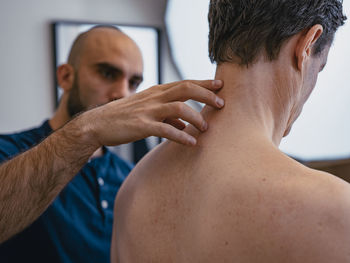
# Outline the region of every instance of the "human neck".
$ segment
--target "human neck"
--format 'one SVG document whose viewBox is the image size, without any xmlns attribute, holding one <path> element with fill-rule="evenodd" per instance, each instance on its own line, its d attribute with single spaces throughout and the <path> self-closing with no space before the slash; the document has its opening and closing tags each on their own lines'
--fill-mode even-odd
<svg viewBox="0 0 350 263">
<path fill-rule="evenodd" d="M 225 106 L 222 110 L 218 111 L 215 118 L 211 118 L 210 123 L 215 122 L 215 127 L 227 132 L 231 132 L 248 135 L 263 136 L 269 140 L 276 146 L 278 146 L 289 125 L 295 102 L 295 93 L 289 85 L 288 77 L 277 63 L 265 62 L 260 62 L 248 68 L 229 63 L 222 64 L 217 67 L 216 78 L 224 81 L 224 88 L 217 94 L 225 100 Z M 204 116 L 210 116 L 213 109 L 207 106 L 203 111 Z"/>
<path fill-rule="evenodd" d="M 68 112 L 67 107 L 68 96 L 65 94 L 63 94 L 63 95 L 60 102 L 58 107 L 54 115 L 49 121 L 51 127 L 54 131 L 60 128 L 68 122 L 71 118 Z"/>
</svg>

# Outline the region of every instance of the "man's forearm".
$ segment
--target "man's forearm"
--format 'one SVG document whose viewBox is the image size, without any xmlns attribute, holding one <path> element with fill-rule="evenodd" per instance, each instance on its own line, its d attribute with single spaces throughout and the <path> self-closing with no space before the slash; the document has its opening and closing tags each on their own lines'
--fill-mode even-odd
<svg viewBox="0 0 350 263">
<path fill-rule="evenodd" d="M 191 99 L 207 104 L 220 110 L 224 105 L 224 101 L 214 93 L 222 88 L 224 82 L 217 80 L 207 80 L 205 81 L 183 81 L 155 86 L 129 97 L 117 100 L 95 108 L 83 113 L 55 132 L 41 143 L 33 148 L 5 163 L 0 166 L 0 243 L 22 230 L 36 219 L 47 207 L 64 187 L 82 167 L 95 151 L 103 145 L 112 146 L 127 143 L 151 136 L 163 137 L 187 145 L 193 145 L 197 142 L 194 137 L 182 130 L 186 125 L 180 120 L 184 120 L 203 132 L 208 128 L 202 115 L 188 106 L 184 102 Z"/>
<path fill-rule="evenodd" d="M 65 186 L 81 168 L 98 147 L 97 145 L 90 144 L 85 133 L 79 123 L 75 120 L 55 132 L 35 147 L 0 165 L 0 244 L 22 230 L 40 216 Z"/>
</svg>

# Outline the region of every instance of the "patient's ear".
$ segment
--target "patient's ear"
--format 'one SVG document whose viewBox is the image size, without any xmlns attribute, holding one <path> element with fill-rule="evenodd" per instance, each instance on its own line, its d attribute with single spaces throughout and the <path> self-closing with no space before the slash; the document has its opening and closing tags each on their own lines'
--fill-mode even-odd
<svg viewBox="0 0 350 263">
<path fill-rule="evenodd" d="M 74 73 L 74 68 L 69 64 L 61 64 L 57 69 L 56 74 L 58 83 L 61 88 L 66 92 L 70 90 L 72 88 L 74 81 L 75 74 Z"/>
<path fill-rule="evenodd" d="M 312 53 L 313 47 L 316 42 L 322 34 L 323 33 L 323 29 L 322 25 L 316 24 L 318 25 L 315 25 L 305 32 L 301 33 L 296 45 L 295 52 L 295 58 L 296 56 L 298 70 L 302 70 L 304 63 L 311 57 Z"/>
</svg>

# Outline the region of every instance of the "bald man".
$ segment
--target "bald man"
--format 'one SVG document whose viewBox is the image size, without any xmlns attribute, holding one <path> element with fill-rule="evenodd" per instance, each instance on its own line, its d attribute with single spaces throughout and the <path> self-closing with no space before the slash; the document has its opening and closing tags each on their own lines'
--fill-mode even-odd
<svg viewBox="0 0 350 263">
<path fill-rule="evenodd" d="M 113 215 L 113 204 L 115 196 L 121 184 L 133 167 L 108 150 L 105 146 L 117 145 L 141 139 L 151 135 L 164 137 L 188 145 L 193 145 L 197 142 L 192 136 L 183 131 L 184 124 L 180 119 L 188 121 L 201 131 L 205 131 L 207 126 L 202 116 L 184 104 L 187 99 L 194 99 L 218 108 L 223 107 L 223 101 L 213 93 L 222 87 L 222 83 L 213 81 L 188 81 L 156 86 L 137 94 L 132 95 L 142 81 L 143 65 L 141 54 L 139 49 L 133 40 L 116 28 L 110 27 L 96 27 L 80 35 L 73 44 L 67 64 L 61 65 L 57 70 L 57 79 L 64 92 L 57 110 L 52 118 L 44 122 L 40 127 L 19 133 L 0 136 L 0 221 L 0 242 L 3 242 L 16 233 L 20 233 L 0 246 L 0 262 L 85 262 L 109 262 Z M 27 226 L 33 222 L 30 227 L 21 232 Z"/>
<path fill-rule="evenodd" d="M 209 10 L 209 51 L 211 59 L 217 63 L 216 78 L 225 81 L 225 87 L 218 94 L 226 100 L 226 106 L 220 111 L 207 105 L 201 113 L 210 126 L 206 133 L 199 133 L 191 124 L 185 129 L 198 139 L 198 144 L 193 148 L 168 141 L 158 146 L 141 160 L 129 176 L 118 193 L 115 205 L 115 224 L 112 251 L 112 263 L 122 263 L 155 262 L 194 263 L 232 262 L 247 263 L 350 263 L 350 187 L 348 183 L 330 174 L 307 168 L 284 154 L 278 148 L 282 137 L 287 135 L 314 87 L 319 73 L 326 64 L 328 53 L 336 31 L 345 21 L 341 0 L 287 0 L 261 0 L 257 1 L 241 0 L 211 0 Z"/>
</svg>

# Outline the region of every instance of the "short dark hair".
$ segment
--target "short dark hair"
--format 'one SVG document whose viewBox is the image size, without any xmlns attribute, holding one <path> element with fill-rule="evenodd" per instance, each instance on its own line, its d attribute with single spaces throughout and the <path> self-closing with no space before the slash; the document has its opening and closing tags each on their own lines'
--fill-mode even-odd
<svg viewBox="0 0 350 263">
<path fill-rule="evenodd" d="M 231 62 L 248 66 L 254 62 L 259 54 L 265 51 L 265 54 L 269 60 L 273 60 L 277 58 L 284 41 L 296 34 L 317 24 L 322 25 L 324 30 L 314 47 L 313 54 L 318 55 L 329 44 L 333 41 L 334 35 L 339 26 L 343 25 L 346 19 L 343 13 L 342 0 L 211 0 L 210 4 L 208 17 L 210 30 L 209 35 L 209 54 L 211 61 L 218 64 L 226 62 Z"/>
</svg>

